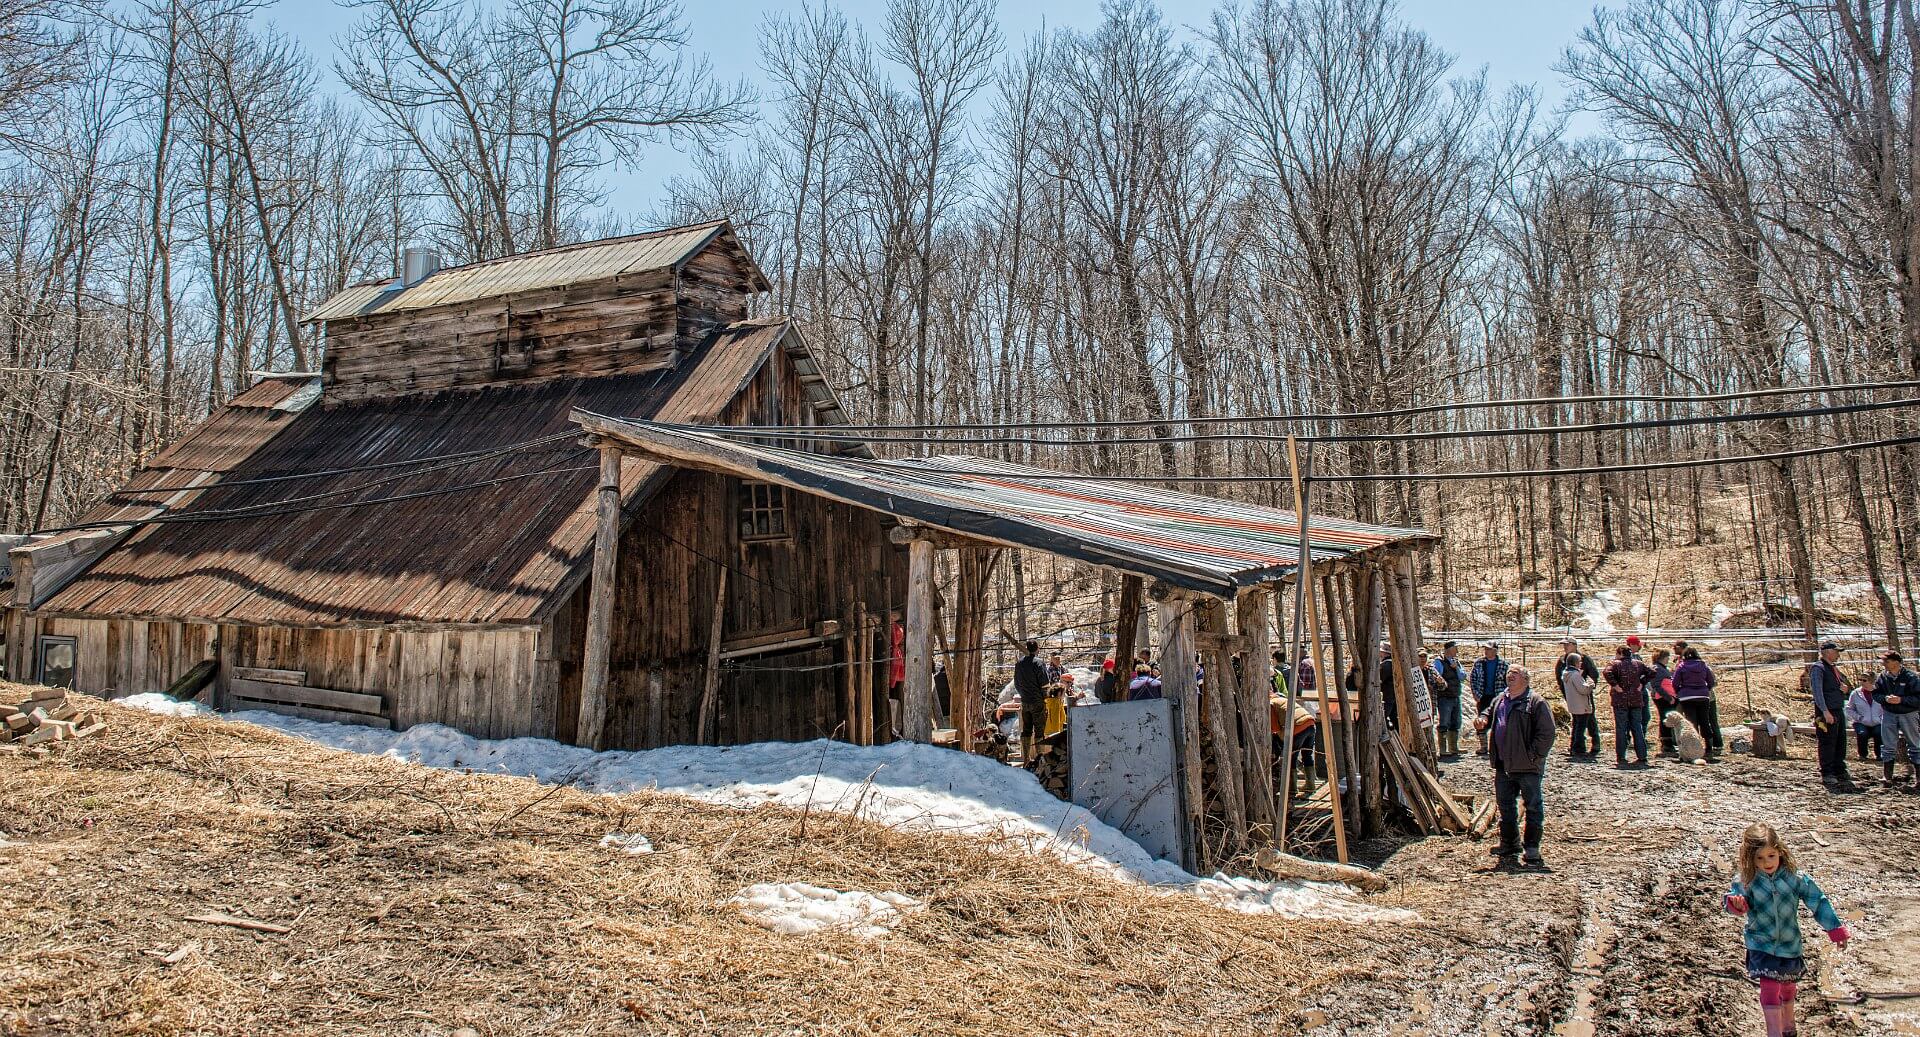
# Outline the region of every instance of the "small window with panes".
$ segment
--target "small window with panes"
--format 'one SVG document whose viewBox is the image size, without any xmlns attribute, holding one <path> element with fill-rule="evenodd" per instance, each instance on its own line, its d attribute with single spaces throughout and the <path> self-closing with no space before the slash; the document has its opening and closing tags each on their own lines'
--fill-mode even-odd
<svg viewBox="0 0 1920 1037">
<path fill-rule="evenodd" d="M 787 513 L 785 488 L 778 485 L 756 482 L 743 482 L 740 487 L 740 500 L 738 528 L 742 540 L 769 540 L 786 538 L 790 533 Z"/>
</svg>

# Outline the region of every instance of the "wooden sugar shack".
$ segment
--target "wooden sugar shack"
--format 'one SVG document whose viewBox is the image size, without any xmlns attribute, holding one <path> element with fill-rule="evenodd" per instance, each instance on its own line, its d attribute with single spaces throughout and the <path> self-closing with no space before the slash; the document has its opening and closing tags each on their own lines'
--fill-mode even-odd
<svg viewBox="0 0 1920 1037">
<path fill-rule="evenodd" d="M 1196 866 L 1209 866 L 1266 843 L 1284 822 L 1268 740 L 1269 647 L 1292 640 L 1282 628 L 1306 556 L 1323 674 L 1346 673 L 1344 657 L 1365 660 L 1351 697 L 1329 679 L 1327 711 L 1343 718 L 1334 763 L 1349 780 L 1348 821 L 1376 825 L 1393 785 L 1419 786 L 1408 761 L 1432 763 L 1433 742 L 1422 722 L 1387 732 L 1381 706 L 1392 695 L 1410 719 L 1424 690 L 1404 665 L 1384 678 L 1364 645 L 1419 643 L 1411 554 L 1432 541 L 1426 533 L 1317 518 L 1207 497 L 963 457 L 880 461 L 860 436 L 831 433 L 847 419 L 802 339 L 784 318 L 749 316 L 767 283 L 727 224 L 711 222 L 442 270 L 412 254 L 400 277 L 350 287 L 306 316 L 326 336 L 322 371 L 267 375 L 153 459 L 71 531 L 13 544 L 3 628 L 7 675 L 112 696 L 160 690 L 229 707 L 396 728 L 437 721 L 482 737 L 538 736 L 608 749 L 833 737 L 863 743 L 934 735 L 933 660 L 948 662 L 960 743 L 983 721 L 981 660 L 991 628 L 985 592 L 1006 548 L 1052 553 L 1120 576 L 1115 655 L 1128 658 L 1139 613 L 1152 601 L 1168 692 L 1183 731 L 1179 777 Z M 906 686 L 891 699 L 889 614 L 903 616 Z M 954 552 L 951 601 L 936 587 L 934 557 Z M 1203 696 L 1186 661 L 1199 657 L 1210 676 Z"/>
<path fill-rule="evenodd" d="M 154 459 L 85 519 L 102 527 L 36 539 L 10 552 L 15 576 L 5 621 L 8 674 L 105 694 L 130 694 L 210 680 L 215 703 L 387 726 L 442 722 L 482 736 L 576 739 L 598 468 L 568 415 L 576 408 L 666 422 L 818 426 L 846 420 L 804 344 L 784 319 L 748 317 L 766 281 L 725 222 L 592 243 L 350 287 L 308 315 L 327 337 L 321 373 L 266 376 Z M 882 613 L 904 596 L 905 557 L 873 512 L 697 470 L 677 470 L 632 457 L 618 471 L 621 611 L 610 639 L 603 746 L 644 747 L 695 741 L 701 697 L 709 696 L 710 742 L 824 737 L 846 728 L 835 674 L 801 669 L 834 661 L 841 616 Z M 719 660 L 763 661 L 709 690 L 707 676 Z M 887 726 L 884 691 L 874 725 Z M 116 525 L 166 515 L 164 524 Z"/>
</svg>

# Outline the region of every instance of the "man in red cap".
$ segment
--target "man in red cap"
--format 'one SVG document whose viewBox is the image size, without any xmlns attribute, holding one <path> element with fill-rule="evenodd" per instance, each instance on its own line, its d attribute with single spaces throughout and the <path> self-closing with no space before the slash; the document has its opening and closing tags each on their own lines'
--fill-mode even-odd
<svg viewBox="0 0 1920 1037">
<path fill-rule="evenodd" d="M 1643 646 L 1642 640 L 1636 635 L 1629 635 L 1626 641 L 1626 646 L 1632 651 L 1634 658 L 1638 658 Z"/>
<path fill-rule="evenodd" d="M 1110 657 L 1103 661 L 1101 674 L 1094 686 L 1094 695 L 1102 703 L 1116 702 L 1120 700 L 1120 685 L 1117 677 L 1115 660 Z"/>
</svg>

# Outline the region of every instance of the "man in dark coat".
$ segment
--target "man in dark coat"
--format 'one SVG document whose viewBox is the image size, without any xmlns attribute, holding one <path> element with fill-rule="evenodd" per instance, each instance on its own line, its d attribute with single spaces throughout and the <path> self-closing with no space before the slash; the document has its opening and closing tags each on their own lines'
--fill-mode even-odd
<svg viewBox="0 0 1920 1037">
<path fill-rule="evenodd" d="M 1048 681 L 1045 665 L 1037 659 L 1038 641 L 1030 640 L 1025 643 L 1025 654 L 1014 665 L 1013 682 L 1020 701 L 1021 733 L 1024 762 L 1030 770 L 1037 758 L 1037 743 L 1045 730 L 1046 688 Z"/>
<path fill-rule="evenodd" d="M 1808 679 L 1818 751 L 1819 770 L 1823 784 L 1832 791 L 1853 791 L 1846 760 L 1848 726 L 1844 718 L 1850 687 L 1846 675 L 1837 668 L 1840 652 L 1837 644 L 1828 641 L 1821 646 L 1820 659 L 1809 668 Z"/>
<path fill-rule="evenodd" d="M 1546 700 L 1531 690 L 1529 673 L 1515 666 L 1506 672 L 1507 690 L 1489 704 L 1476 720 L 1476 729 L 1487 733 L 1495 774 L 1495 791 L 1499 809 L 1501 840 L 1491 853 L 1504 862 L 1521 853 L 1527 866 L 1543 867 L 1540 849 L 1544 819 L 1543 782 L 1546 762 L 1556 736 L 1554 716 Z M 1524 801 L 1524 839 L 1519 809 Z"/>
<path fill-rule="evenodd" d="M 1920 681 L 1912 671 L 1906 668 L 1901 653 L 1889 651 L 1884 657 L 1884 672 L 1875 679 L 1873 698 L 1883 709 L 1880 755 L 1885 785 L 1893 788 L 1895 763 L 1904 739 L 1913 791 L 1920 792 Z"/>
</svg>

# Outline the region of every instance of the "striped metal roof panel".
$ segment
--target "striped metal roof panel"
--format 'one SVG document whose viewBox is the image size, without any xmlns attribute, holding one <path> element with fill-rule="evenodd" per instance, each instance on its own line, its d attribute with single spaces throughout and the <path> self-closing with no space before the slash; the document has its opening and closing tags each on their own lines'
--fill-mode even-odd
<svg viewBox="0 0 1920 1037">
<path fill-rule="evenodd" d="M 729 226 L 723 221 L 590 242 L 443 269 L 407 288 L 398 288 L 391 279 L 349 286 L 303 316 L 303 323 L 427 308 L 598 280 L 681 265 Z"/>
<path fill-rule="evenodd" d="M 670 463 L 718 468 L 744 477 L 764 479 L 969 536 L 1044 551 L 1158 579 L 1185 589 L 1227 596 L 1244 587 L 1282 576 L 1299 568 L 1299 524 L 1293 512 L 1142 485 L 1094 481 L 1065 473 L 966 456 L 945 456 L 891 461 L 838 457 L 742 442 L 710 431 L 575 412 L 575 421 Z M 1430 540 L 1428 532 L 1314 516 L 1308 528 L 1314 562 L 1334 560 L 1377 548 Z"/>
</svg>

